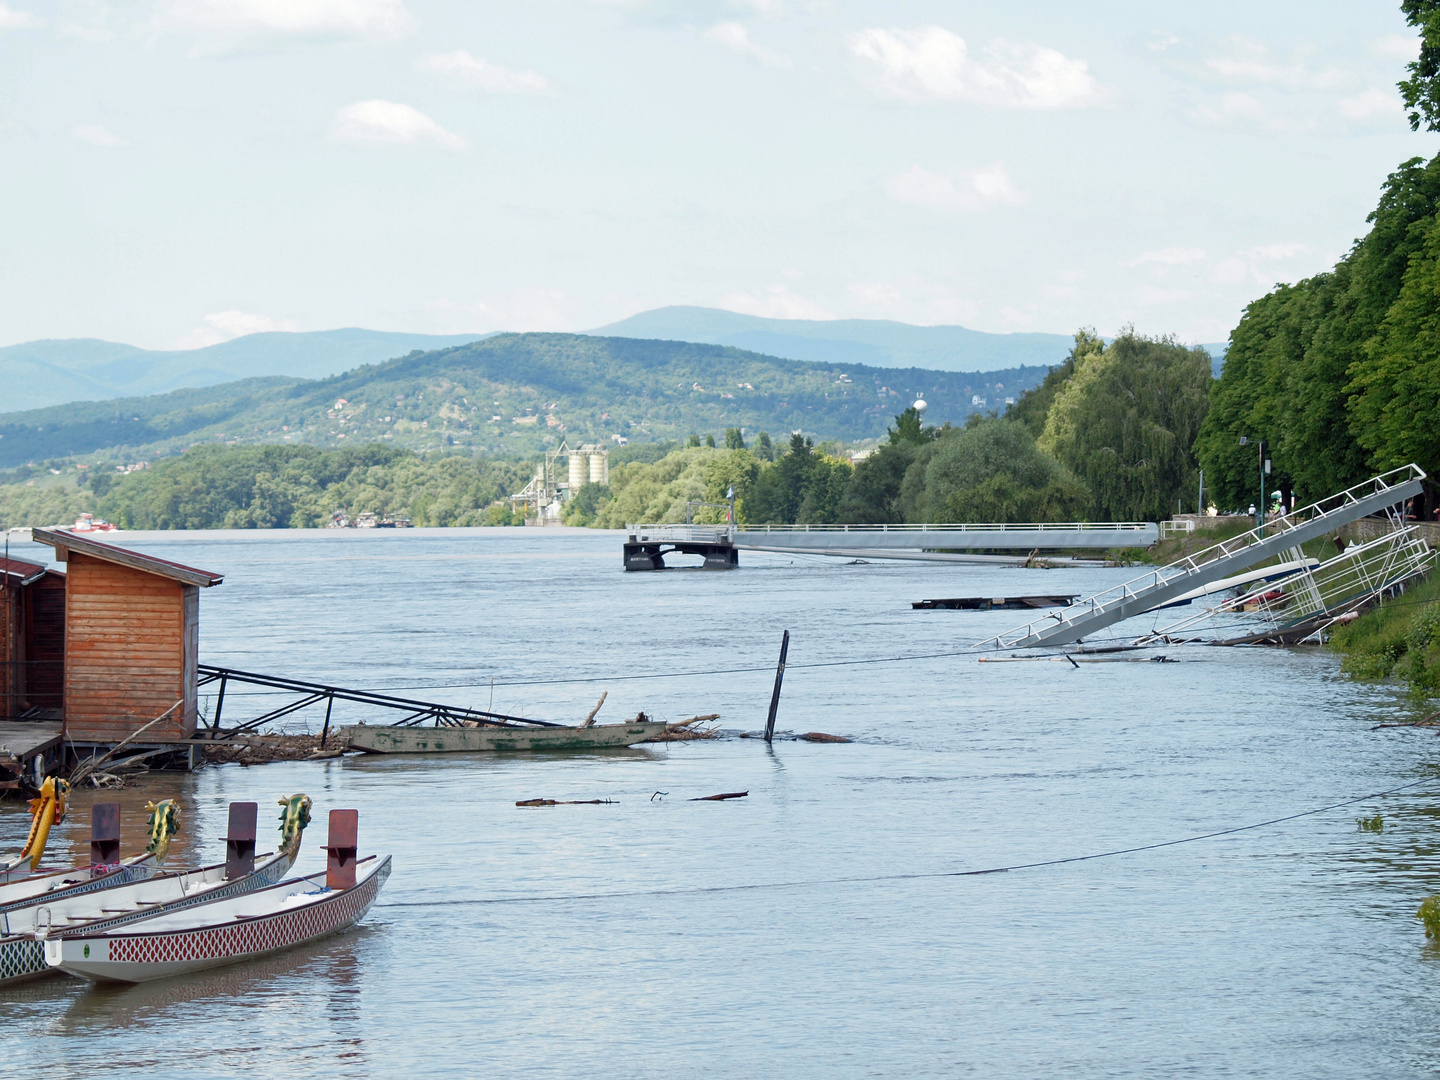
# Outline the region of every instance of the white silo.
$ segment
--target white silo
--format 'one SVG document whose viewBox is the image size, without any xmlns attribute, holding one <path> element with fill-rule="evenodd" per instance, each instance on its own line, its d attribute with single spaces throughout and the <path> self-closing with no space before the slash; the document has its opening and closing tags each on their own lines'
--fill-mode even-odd
<svg viewBox="0 0 1440 1080">
<path fill-rule="evenodd" d="M 568 460 L 568 478 L 570 493 L 572 497 L 576 494 L 586 481 L 586 455 L 577 450 L 570 452 Z"/>
<path fill-rule="evenodd" d="M 599 484 L 608 484 L 608 449 L 594 447 L 589 454 L 589 482 Z"/>
</svg>

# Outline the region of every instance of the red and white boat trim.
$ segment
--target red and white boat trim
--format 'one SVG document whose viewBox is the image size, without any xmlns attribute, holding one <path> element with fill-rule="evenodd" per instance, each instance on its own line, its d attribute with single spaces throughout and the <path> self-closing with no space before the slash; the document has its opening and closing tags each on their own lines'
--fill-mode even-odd
<svg viewBox="0 0 1440 1080">
<path fill-rule="evenodd" d="M 182 911 L 148 917 L 129 923 L 123 932 L 97 933 L 81 930 L 49 936 L 44 943 L 46 964 L 71 974 L 98 982 L 140 983 L 259 958 L 345 930 L 366 915 L 391 871 L 390 856 L 372 857 L 354 866 L 355 885 L 345 888 L 329 888 L 325 871 L 237 896 L 203 903 Z"/>
</svg>

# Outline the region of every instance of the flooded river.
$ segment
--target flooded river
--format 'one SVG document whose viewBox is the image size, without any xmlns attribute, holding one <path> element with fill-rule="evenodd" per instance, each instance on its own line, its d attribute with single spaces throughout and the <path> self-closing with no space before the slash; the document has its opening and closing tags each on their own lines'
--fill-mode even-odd
<svg viewBox="0 0 1440 1080">
<path fill-rule="evenodd" d="M 1372 727 L 1410 715 L 1390 689 L 1352 685 L 1321 649 L 1174 650 L 1175 663 L 979 663 L 969 655 L 847 665 L 832 662 L 947 653 L 1024 620 L 1014 612 L 911 611 L 918 598 L 1092 591 L 1130 576 L 1126 571 L 868 563 L 744 554 L 738 573 L 624 574 L 618 535 L 530 529 L 372 532 L 120 534 L 124 543 L 227 576 L 201 597 L 202 662 L 577 723 L 608 690 L 599 720 L 718 712 L 731 731 L 762 728 L 782 630 L 793 632 L 778 729 L 848 734 L 846 746 L 730 738 L 571 757 L 356 758 L 151 775 L 140 789 L 79 795 L 52 848 L 61 862 L 86 847 L 91 802 L 122 800 L 127 850 L 139 847 L 146 799 L 178 795 L 185 813 L 177 860 L 219 861 L 229 800 L 259 800 L 264 824 L 281 796 L 306 791 L 316 806 L 300 869 L 322 868 L 326 811 L 359 808 L 361 852 L 392 852 L 395 873 L 359 930 L 264 963 L 135 988 L 97 988 L 60 978 L 0 994 L 0 1073 L 19 1076 L 982 1077 L 1241 1075 L 1297 1077 L 1430 1076 L 1440 1067 L 1439 955 L 1412 913 L 1440 884 L 1440 748 L 1429 731 Z M 1106 858 L 977 876 L 944 876 L 1147 845 L 1274 819 L 1419 781 L 1397 794 L 1214 839 Z M 21 802 L 0 802 L 0 851 L 16 851 L 29 821 Z M 282 703 L 230 688 L 226 721 Z M 613 799 L 613 804 L 517 809 L 516 799 Z M 1383 833 L 1359 831 L 1355 818 L 1380 813 Z M 747 799 L 691 803 L 693 797 L 744 790 Z M 39 559 L 50 549 L 21 545 L 12 555 Z"/>
</svg>

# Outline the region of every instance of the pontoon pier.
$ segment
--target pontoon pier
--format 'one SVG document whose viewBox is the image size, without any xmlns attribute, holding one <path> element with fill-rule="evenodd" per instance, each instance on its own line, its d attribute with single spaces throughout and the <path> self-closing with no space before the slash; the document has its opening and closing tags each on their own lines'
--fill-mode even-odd
<svg viewBox="0 0 1440 1080">
<path fill-rule="evenodd" d="M 677 553 L 702 556 L 705 569 L 729 569 L 739 566 L 738 552 L 742 550 L 855 558 L 885 558 L 1022 563 L 1033 553 L 1151 546 L 1159 540 L 1159 525 L 1147 522 L 1103 522 L 1097 523 L 973 524 L 772 525 L 756 526 L 629 524 L 624 549 L 625 570 L 665 570 L 664 555 Z"/>
</svg>

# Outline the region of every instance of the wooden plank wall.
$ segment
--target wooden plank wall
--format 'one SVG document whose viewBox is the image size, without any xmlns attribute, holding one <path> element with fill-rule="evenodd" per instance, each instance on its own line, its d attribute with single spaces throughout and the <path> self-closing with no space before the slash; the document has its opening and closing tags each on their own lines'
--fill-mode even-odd
<svg viewBox="0 0 1440 1080">
<path fill-rule="evenodd" d="M 187 656 L 187 644 L 197 640 L 193 631 L 187 635 L 186 611 L 196 612 L 198 604 L 186 602 L 187 587 L 168 579 L 71 551 L 68 558 L 66 612 L 65 702 L 66 732 L 71 741 L 116 743 L 184 698 L 186 705 L 171 718 L 151 728 L 139 740 L 188 738 L 195 729 L 195 690 L 185 677 L 197 658 Z"/>
<path fill-rule="evenodd" d="M 24 658 L 24 594 L 17 582 L 8 582 L 0 588 L 0 719 L 19 714 L 23 710 Z"/>
<path fill-rule="evenodd" d="M 25 655 L 24 696 L 26 708 L 54 709 L 57 719 L 63 706 L 63 682 L 65 623 L 65 580 L 62 574 L 51 571 L 25 588 Z"/>
</svg>

